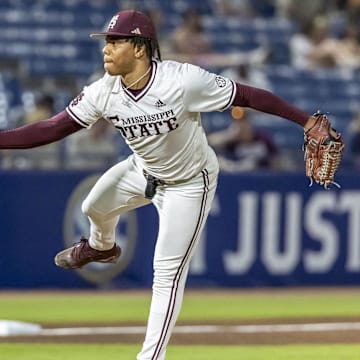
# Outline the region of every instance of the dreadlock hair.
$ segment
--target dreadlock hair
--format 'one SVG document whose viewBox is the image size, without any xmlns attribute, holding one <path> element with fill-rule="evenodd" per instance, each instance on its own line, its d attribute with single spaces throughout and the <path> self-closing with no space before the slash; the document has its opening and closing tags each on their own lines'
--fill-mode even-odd
<svg viewBox="0 0 360 360">
<path fill-rule="evenodd" d="M 132 37 L 128 39 L 134 46 L 138 46 L 140 47 L 144 45 L 145 45 L 146 53 L 148 57 L 150 60 L 154 57 L 158 59 L 160 61 L 162 61 L 161 56 L 159 44 L 157 40 L 158 39 L 153 39 L 138 37 Z"/>
</svg>

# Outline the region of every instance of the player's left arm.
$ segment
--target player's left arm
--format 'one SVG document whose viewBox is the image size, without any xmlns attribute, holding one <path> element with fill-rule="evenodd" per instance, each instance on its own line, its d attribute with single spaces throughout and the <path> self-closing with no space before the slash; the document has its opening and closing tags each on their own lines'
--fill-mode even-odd
<svg viewBox="0 0 360 360">
<path fill-rule="evenodd" d="M 239 106 L 248 107 L 266 113 L 274 115 L 293 121 L 304 127 L 308 121 L 310 116 L 305 112 L 291 105 L 271 92 L 267 90 L 262 89 L 242 84 L 236 82 L 236 93 L 233 101 L 232 106 Z"/>
<path fill-rule="evenodd" d="M 316 117 L 310 115 L 285 101 L 281 98 L 271 92 L 270 91 L 254 87 L 238 83 L 236 83 L 236 93 L 231 106 L 238 106 L 249 107 L 262 112 L 278 116 L 289 120 L 301 125 L 306 132 L 310 127 L 311 128 L 316 120 Z M 336 131 L 331 128 L 331 132 L 333 136 L 337 135 Z"/>
<path fill-rule="evenodd" d="M 267 113 L 285 118 L 297 123 L 304 128 L 304 137 L 305 141 L 304 146 L 305 154 L 306 174 L 310 179 L 326 187 L 332 184 L 338 185 L 334 180 L 335 174 L 340 164 L 344 149 L 343 141 L 341 136 L 332 126 L 327 116 L 318 112 L 310 116 L 305 112 L 293 106 L 269 91 L 249 86 L 236 83 L 236 93 L 232 105 L 248 107 Z"/>
</svg>

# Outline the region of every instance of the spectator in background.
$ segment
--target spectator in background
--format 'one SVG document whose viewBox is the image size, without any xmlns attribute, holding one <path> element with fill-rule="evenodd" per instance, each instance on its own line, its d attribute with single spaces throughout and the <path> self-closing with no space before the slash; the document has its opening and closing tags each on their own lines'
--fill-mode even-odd
<svg viewBox="0 0 360 360">
<path fill-rule="evenodd" d="M 349 23 L 353 25 L 360 26 L 360 0 L 347 0 L 345 4 L 345 16 Z"/>
<path fill-rule="evenodd" d="M 358 26 L 350 24 L 346 27 L 340 37 L 331 36 L 328 22 L 326 18 L 322 17 L 318 17 L 309 23 L 305 23 L 302 32 L 294 35 L 290 41 L 290 52 L 292 65 L 297 68 L 304 69 L 310 69 L 336 67 L 345 67 L 356 68 L 360 66 L 360 35 Z"/>
<path fill-rule="evenodd" d="M 224 68 L 235 67 L 246 62 L 255 64 L 264 63 L 268 55 L 268 50 L 260 45 L 254 49 L 248 50 L 239 49 L 224 52 L 216 47 L 216 43 L 211 41 L 211 35 L 204 30 L 202 21 L 202 17 L 197 9 L 193 8 L 189 8 L 183 15 L 181 24 L 173 31 L 171 38 L 171 47 L 165 50 L 165 58 L 184 63 L 192 63 L 203 67 Z M 218 36 L 215 29 L 214 37 Z"/>
<path fill-rule="evenodd" d="M 338 67 L 355 68 L 360 67 L 360 36 L 359 27 L 349 23 L 343 30 L 339 37 L 328 37 L 318 44 L 311 55 L 311 58 L 315 68 L 322 65 L 322 59 L 326 58 L 330 60 L 328 65 L 331 67 Z"/>
<path fill-rule="evenodd" d="M 154 23 L 159 38 L 158 40 L 162 50 L 162 53 L 166 53 L 170 52 L 172 47 L 172 43 L 171 34 L 169 35 L 167 30 L 163 29 L 165 21 L 164 22 L 165 18 L 162 9 L 157 4 L 153 2 L 147 1 L 147 5 L 145 13 L 151 18 Z"/>
<path fill-rule="evenodd" d="M 223 76 L 234 80 L 246 85 L 251 85 L 256 87 L 265 89 L 271 91 L 271 85 L 264 71 L 261 71 L 261 67 L 252 64 L 247 62 L 240 64 L 236 66 L 226 68 L 221 74 Z"/>
<path fill-rule="evenodd" d="M 216 15 L 247 18 L 262 17 L 270 17 L 274 16 L 275 11 L 276 7 L 273 0 L 215 0 L 211 0 L 213 11 Z"/>
<path fill-rule="evenodd" d="M 359 25 L 349 23 L 345 28 L 343 32 L 338 39 L 330 39 L 322 44 L 321 51 L 328 52 L 333 55 L 335 66 L 344 67 L 356 68 L 360 67 L 360 29 Z"/>
<path fill-rule="evenodd" d="M 315 17 L 326 14 L 329 8 L 329 4 L 332 1 L 326 0 L 276 0 L 276 11 L 278 17 L 284 17 L 296 21 L 300 23 L 307 23 L 313 20 Z"/>
<path fill-rule="evenodd" d="M 50 144 L 36 148 L 29 149 L 26 152 L 22 150 L 6 151 L 3 152 L 2 167 L 6 168 L 27 169 L 55 169 L 61 166 L 60 152 L 61 142 Z M 53 96 L 49 94 L 39 94 L 36 99 L 34 108 L 29 109 L 25 109 L 24 123 L 27 124 L 38 122 L 52 117 L 55 113 L 55 101 Z"/>
<path fill-rule="evenodd" d="M 252 121 L 252 113 L 250 109 L 237 108 L 240 113 L 237 119 L 231 122 L 228 128 L 224 130 L 212 133 L 208 135 L 209 144 L 213 147 L 219 158 L 220 170 L 228 172 L 236 172 L 253 170 L 258 169 L 272 169 L 277 168 L 277 147 L 269 134 L 262 131 L 255 127 Z"/>
<path fill-rule="evenodd" d="M 174 31 L 172 37 L 172 42 L 174 51 L 181 54 L 190 55 L 195 55 L 207 53 L 211 51 L 212 47 L 210 39 L 207 35 L 203 30 L 202 24 L 201 17 L 198 11 L 193 8 L 189 8 L 183 15 L 182 19 L 182 23 Z"/>
<path fill-rule="evenodd" d="M 332 57 L 327 54 L 322 54 L 319 49 L 320 45 L 329 37 L 329 29 L 327 21 L 322 17 L 318 17 L 316 18 L 301 24 L 301 30 L 292 36 L 289 44 L 291 65 L 299 69 L 312 69 L 318 67 L 326 67 L 335 65 Z"/>
<path fill-rule="evenodd" d="M 36 99 L 35 103 L 35 107 L 26 113 L 24 119 L 25 123 L 31 123 L 46 119 L 52 116 L 55 112 L 54 104 L 55 102 L 53 96 L 49 94 L 42 94 Z"/>
<path fill-rule="evenodd" d="M 255 11 L 252 5 L 252 1 L 248 0 L 241 0 L 243 1 L 235 0 L 211 0 L 212 5 L 214 14 L 218 15 L 227 16 L 234 16 L 246 18 L 251 18 L 255 16 Z"/>
<path fill-rule="evenodd" d="M 102 169 L 113 165 L 118 160 L 117 145 L 116 147 L 114 136 L 118 132 L 105 120 L 100 118 L 91 128 L 84 132 L 79 132 L 66 139 L 66 161 L 65 166 L 66 168 L 87 169 Z"/>
</svg>

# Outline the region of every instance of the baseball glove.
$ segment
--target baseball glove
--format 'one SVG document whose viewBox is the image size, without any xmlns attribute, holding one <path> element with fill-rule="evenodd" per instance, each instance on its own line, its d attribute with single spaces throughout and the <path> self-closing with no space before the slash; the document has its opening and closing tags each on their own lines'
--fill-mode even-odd
<svg viewBox="0 0 360 360">
<path fill-rule="evenodd" d="M 325 189 L 329 189 L 329 185 L 334 185 L 340 188 L 340 185 L 334 181 L 334 177 L 342 159 L 344 148 L 343 141 L 341 135 L 332 128 L 327 116 L 318 112 L 310 118 L 309 123 L 313 122 L 310 128 L 304 131 L 304 147 L 305 155 L 304 155 L 306 170 L 306 174 L 310 179 L 310 186 L 315 182 L 324 186 Z"/>
</svg>

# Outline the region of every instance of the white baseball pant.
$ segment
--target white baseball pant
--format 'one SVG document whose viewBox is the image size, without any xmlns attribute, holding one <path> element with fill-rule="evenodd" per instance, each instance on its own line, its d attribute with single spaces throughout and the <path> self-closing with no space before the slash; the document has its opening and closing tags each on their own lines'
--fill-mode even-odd
<svg viewBox="0 0 360 360">
<path fill-rule="evenodd" d="M 208 215 L 216 190 L 218 170 L 218 165 L 214 152 L 209 148 L 209 158 L 205 167 L 198 175 L 187 181 L 174 185 L 159 185 L 152 201 L 156 208 L 159 216 L 159 230 L 155 248 L 153 263 L 154 273 L 151 304 L 145 339 L 141 352 L 137 355 L 137 360 L 161 360 L 165 359 L 166 348 L 182 304 L 184 290 L 190 262 Z M 115 229 L 120 215 L 125 212 L 149 204 L 150 200 L 144 197 L 146 182 L 142 168 L 136 164 L 135 157 L 131 156 L 126 160 L 118 163 L 101 176 L 83 203 L 82 210 L 88 216 L 90 223 L 90 235 L 89 242 L 92 247 L 105 250 L 113 246 L 115 239 Z"/>
</svg>

